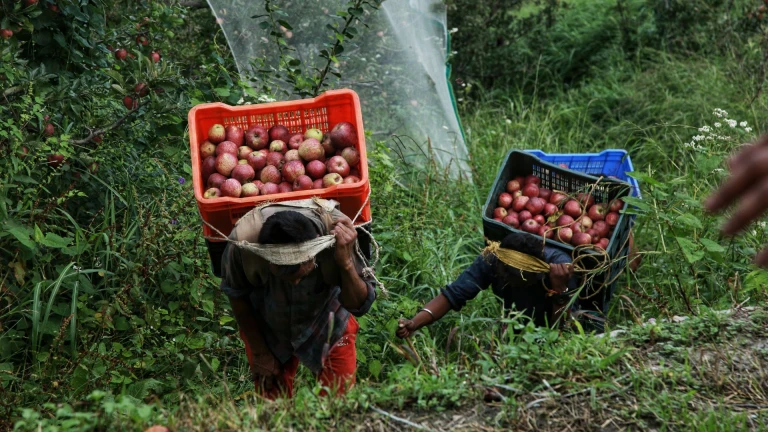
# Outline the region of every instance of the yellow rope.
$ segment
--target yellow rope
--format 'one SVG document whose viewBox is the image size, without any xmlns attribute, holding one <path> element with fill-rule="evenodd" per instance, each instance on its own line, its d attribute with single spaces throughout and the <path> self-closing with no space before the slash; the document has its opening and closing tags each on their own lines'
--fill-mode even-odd
<svg viewBox="0 0 768 432">
<path fill-rule="evenodd" d="M 499 242 L 488 241 L 488 245 L 483 251 L 483 257 L 490 254 L 494 255 L 505 264 L 509 266 L 523 271 L 535 273 L 549 273 L 550 269 L 549 264 L 535 257 L 524 253 L 509 249 L 501 248 Z"/>
</svg>

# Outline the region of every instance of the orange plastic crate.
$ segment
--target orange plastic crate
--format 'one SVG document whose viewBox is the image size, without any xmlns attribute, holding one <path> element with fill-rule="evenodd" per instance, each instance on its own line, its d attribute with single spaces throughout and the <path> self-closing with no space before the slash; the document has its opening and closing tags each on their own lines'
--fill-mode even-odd
<svg viewBox="0 0 768 432">
<path fill-rule="evenodd" d="M 339 201 L 342 212 L 353 219 L 362 206 L 362 213 L 353 223 L 358 224 L 371 221 L 370 199 L 366 202 L 370 189 L 362 114 L 358 95 L 352 90 L 344 89 L 327 91 L 316 98 L 242 106 L 232 106 L 221 103 L 200 104 L 192 108 L 188 115 L 193 186 L 195 196 L 202 218 L 228 236 L 238 219 L 260 203 L 267 201 L 282 201 L 306 199 L 316 196 Z M 202 161 L 199 146 L 206 140 L 209 128 L 215 124 L 240 126 L 244 131 L 254 123 L 268 128 L 277 124 L 285 125 L 292 133 L 304 132 L 307 128 L 318 128 L 325 133 L 342 120 L 355 125 L 358 135 L 358 142 L 355 146 L 360 155 L 360 182 L 337 185 L 329 188 L 244 198 L 223 197 L 208 199 L 202 197 L 206 188 L 200 170 Z M 203 223 L 203 232 L 206 237 L 220 237 L 211 228 Z"/>
</svg>

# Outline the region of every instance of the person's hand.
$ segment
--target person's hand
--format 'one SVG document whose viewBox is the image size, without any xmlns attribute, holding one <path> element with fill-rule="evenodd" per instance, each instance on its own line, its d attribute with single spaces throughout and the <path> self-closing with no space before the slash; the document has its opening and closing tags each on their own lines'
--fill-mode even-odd
<svg viewBox="0 0 768 432">
<path fill-rule="evenodd" d="M 572 265 L 568 263 L 563 264 L 550 264 L 550 280 L 553 286 L 553 288 L 556 292 L 561 293 L 565 290 L 568 280 L 572 277 L 573 273 Z"/>
<path fill-rule="evenodd" d="M 269 391 L 277 388 L 280 382 L 278 378 L 282 372 L 281 366 L 277 359 L 270 353 L 262 355 L 255 356 L 250 363 L 253 381 L 259 385 L 264 390 Z"/>
<path fill-rule="evenodd" d="M 727 235 L 734 235 L 738 233 L 763 214 L 768 207 L 768 135 L 764 135 L 758 139 L 757 143 L 747 145 L 728 161 L 730 176 L 727 181 L 706 200 L 705 207 L 709 212 L 716 212 L 724 209 L 739 200 L 740 202 L 737 209 L 721 229 Z M 755 263 L 761 267 L 768 267 L 768 249 L 764 249 L 756 258 Z"/>
<path fill-rule="evenodd" d="M 333 228 L 330 232 L 336 237 L 335 250 L 334 255 L 336 263 L 343 268 L 350 268 L 354 265 L 353 256 L 353 250 L 357 237 L 357 233 L 350 220 L 344 219 L 336 222 Z"/>
<path fill-rule="evenodd" d="M 417 329 L 415 323 L 411 320 L 400 319 L 399 322 L 398 329 L 395 334 L 400 338 L 404 339 L 410 337 Z"/>
</svg>

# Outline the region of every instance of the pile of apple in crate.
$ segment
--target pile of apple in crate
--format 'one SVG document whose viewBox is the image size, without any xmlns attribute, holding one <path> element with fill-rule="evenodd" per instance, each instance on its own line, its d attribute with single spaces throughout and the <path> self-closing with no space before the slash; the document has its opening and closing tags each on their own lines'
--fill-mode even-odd
<svg viewBox="0 0 768 432">
<path fill-rule="evenodd" d="M 240 126 L 215 124 L 208 131 L 206 141 L 200 145 L 201 175 L 206 188 L 203 198 L 230 197 L 251 197 L 327 188 L 339 184 L 353 184 L 361 181 L 359 169 L 360 155 L 355 146 L 358 141 L 357 129 L 350 122 L 339 122 L 327 133 L 315 128 L 306 129 L 303 133 L 291 133 L 285 125 L 277 124 L 267 129 L 260 125 L 251 125 L 245 132 Z"/>
</svg>

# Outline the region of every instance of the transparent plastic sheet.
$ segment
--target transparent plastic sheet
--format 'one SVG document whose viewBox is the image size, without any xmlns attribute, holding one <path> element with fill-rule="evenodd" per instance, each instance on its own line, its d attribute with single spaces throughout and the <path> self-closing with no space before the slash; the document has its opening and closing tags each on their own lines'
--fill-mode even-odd
<svg viewBox="0 0 768 432">
<path fill-rule="evenodd" d="M 344 43 L 345 50 L 339 58 L 341 77 L 328 76 L 329 88 L 350 88 L 360 95 L 366 131 L 372 131 L 374 139 L 383 140 L 409 162 L 424 165 L 431 158 L 453 175 L 472 179 L 467 165 L 468 153 L 447 75 L 448 33 L 445 6 L 441 0 L 386 0 L 378 11 L 366 11 L 365 20 L 367 28 L 360 23 L 353 24 L 359 33 L 355 38 Z M 248 76 L 254 69 L 253 59 L 265 58 L 267 67 L 276 68 L 279 61 L 279 50 L 269 34 L 271 27 L 264 29 L 258 24 L 266 18 L 254 19 L 250 17 L 265 14 L 264 1 L 238 0 L 207 0 L 225 35 L 241 75 Z M 303 67 L 324 68 L 325 62 L 318 54 L 333 33 L 325 26 L 340 19 L 333 14 L 345 6 L 345 0 L 295 0 L 276 3 L 285 14 L 276 18 L 286 20 L 293 30 L 283 30 L 287 43 L 296 50 L 292 55 L 302 61 Z M 291 84 L 283 82 L 284 90 L 291 90 Z"/>
</svg>

